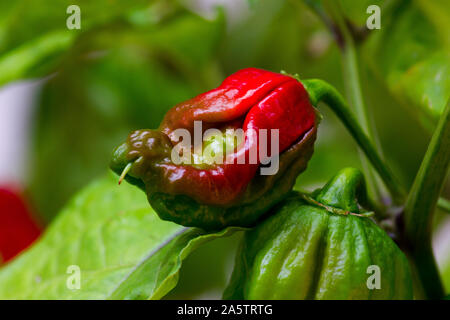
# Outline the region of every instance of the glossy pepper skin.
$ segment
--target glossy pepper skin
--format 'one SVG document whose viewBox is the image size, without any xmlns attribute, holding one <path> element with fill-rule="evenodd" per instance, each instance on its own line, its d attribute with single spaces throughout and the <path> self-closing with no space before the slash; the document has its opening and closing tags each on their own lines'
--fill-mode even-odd
<svg viewBox="0 0 450 320">
<path fill-rule="evenodd" d="M 224 294 L 225 299 L 333 299 L 343 300 L 352 299 L 412 299 L 412 282 L 408 262 L 405 256 L 388 235 L 369 218 L 353 215 L 362 213 L 361 204 L 364 203 L 365 189 L 363 177 L 359 170 L 348 168 L 338 173 L 325 187 L 315 192 L 312 196 L 317 202 L 330 208 L 336 208 L 349 214 L 337 214 L 317 205 L 311 204 L 298 195 L 294 195 L 283 202 L 273 215 L 253 229 L 246 232 L 237 255 L 235 268 L 229 285 Z M 369 266 L 379 266 L 380 288 L 369 289 L 367 282 L 374 284 L 369 278 L 374 272 Z"/>
<path fill-rule="evenodd" d="M 293 186 L 296 176 L 306 168 L 307 162 L 312 155 L 317 126 L 316 113 L 309 100 L 308 94 L 300 82 L 289 76 L 253 68 L 247 68 L 239 71 L 225 79 L 222 84 L 218 87 L 177 105 L 168 111 L 157 130 L 139 130 L 130 134 L 126 142 L 115 150 L 111 164 L 111 169 L 119 175 L 128 164 L 132 163 L 131 169 L 126 177 L 127 181 L 140 187 L 146 191 L 150 203 L 162 219 L 170 220 L 183 225 L 199 227 L 205 229 L 219 229 L 226 226 L 252 226 L 264 212 L 284 197 Z M 174 134 L 175 129 L 186 129 L 194 135 L 194 121 L 202 121 L 203 129 L 214 128 L 223 129 L 234 128 L 242 128 L 246 137 L 235 152 L 226 155 L 227 160 L 222 164 L 212 164 L 201 167 L 187 164 L 175 164 L 171 159 L 171 151 L 179 141 Z M 250 129 L 257 131 L 261 129 L 279 129 L 279 171 L 274 175 L 263 176 L 259 174 L 260 161 L 259 154 L 256 164 L 246 160 L 244 165 L 236 162 L 239 157 L 249 158 L 249 153 L 253 146 L 259 147 L 256 140 L 249 135 Z M 270 132 L 268 146 L 272 144 Z"/>
</svg>

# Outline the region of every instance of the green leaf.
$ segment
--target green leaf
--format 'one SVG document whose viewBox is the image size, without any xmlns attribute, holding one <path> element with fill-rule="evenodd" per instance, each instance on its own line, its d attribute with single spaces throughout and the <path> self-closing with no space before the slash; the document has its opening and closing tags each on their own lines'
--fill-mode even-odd
<svg viewBox="0 0 450 320">
<path fill-rule="evenodd" d="M 110 299 L 159 299 L 169 292 L 177 284 L 182 261 L 194 250 L 202 244 L 213 239 L 230 235 L 235 231 L 242 229 L 237 228 L 228 228 L 216 233 L 210 234 L 206 234 L 198 229 L 192 229 L 179 235 L 169 243 L 158 253 L 143 260 L 114 290 L 109 296 Z"/>
<path fill-rule="evenodd" d="M 0 85 L 16 79 L 32 76 L 41 76 L 51 72 L 60 60 L 62 55 L 73 43 L 78 36 L 87 32 L 98 26 L 103 25 L 124 17 L 137 9 L 148 6 L 148 1 L 140 0 L 133 0 L 125 2 L 114 2 L 103 0 L 92 1 L 84 0 L 61 0 L 57 1 L 43 0 L 30 1 L 26 0 L 10 1 L 0 5 L 0 67 L 2 71 L 0 75 Z M 81 13 L 81 30 L 69 30 L 66 25 L 66 20 L 71 15 L 65 12 L 70 5 L 79 5 Z"/>
<path fill-rule="evenodd" d="M 442 266 L 440 271 L 441 271 L 443 283 L 445 288 L 447 292 L 450 292 L 450 256 L 446 255 L 448 256 L 444 258 L 444 261 L 443 266 Z"/>
<path fill-rule="evenodd" d="M 248 3 L 250 7 L 254 7 L 259 1 L 260 0 L 247 0 Z"/>
<path fill-rule="evenodd" d="M 182 262 L 195 248 L 207 241 L 231 234 L 234 230 L 230 229 L 208 235 L 199 229 L 190 229 L 168 222 L 160 220 L 148 204 L 143 192 L 127 184 L 117 186 L 117 176 L 108 173 L 108 176 L 93 183 L 82 191 L 64 208 L 59 216 L 34 246 L 0 271 L 0 299 L 85 299 L 130 298 L 153 299 L 162 297 L 176 285 Z M 67 285 L 70 275 L 66 272 L 71 264 L 80 267 L 81 285 L 80 289 L 70 289 Z"/>
<path fill-rule="evenodd" d="M 423 11 L 427 16 L 430 22 L 434 24 L 436 28 L 439 35 L 444 42 L 448 51 L 450 47 L 450 2 L 446 0 L 436 0 L 432 1 L 424 0 L 417 0 L 418 5 Z"/>
<path fill-rule="evenodd" d="M 431 115 L 433 119 L 438 119 L 442 112 L 446 102 L 450 96 L 450 55 L 444 51 L 440 51 L 411 66 L 405 74 L 399 75 L 397 84 L 391 89 L 403 94 L 406 99 L 420 105 L 426 113 Z"/>
<path fill-rule="evenodd" d="M 3 71 L 0 74 L 0 85 L 16 80 L 29 73 L 38 66 L 41 70 L 45 68 L 41 64 L 43 60 L 55 57 L 63 52 L 67 47 L 71 45 L 75 37 L 75 34 L 62 31 L 58 31 L 44 35 L 28 43 L 0 56 L 0 69 Z M 57 59 L 50 59 L 52 62 L 47 62 L 48 66 L 46 68 L 50 69 L 50 64 L 56 64 Z"/>
<path fill-rule="evenodd" d="M 386 82 L 387 86 L 391 91 L 418 120 L 422 123 L 424 127 L 432 131 L 450 96 L 450 56 L 448 48 L 448 32 L 441 31 L 441 29 L 450 30 L 450 25 L 447 19 L 445 27 L 443 19 L 436 23 L 434 19 L 427 15 L 417 1 L 400 2 L 392 11 L 392 15 L 384 18 L 380 30 L 373 30 L 373 38 L 364 55 L 370 59 L 372 68 L 378 76 Z M 433 12 L 438 11 L 438 5 L 442 5 L 441 10 L 445 12 L 445 4 L 441 1 L 429 6 Z"/>
</svg>

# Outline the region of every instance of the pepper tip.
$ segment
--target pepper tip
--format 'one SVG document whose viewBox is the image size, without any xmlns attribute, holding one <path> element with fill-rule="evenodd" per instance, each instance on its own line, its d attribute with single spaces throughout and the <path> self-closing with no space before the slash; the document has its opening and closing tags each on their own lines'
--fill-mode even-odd
<svg viewBox="0 0 450 320">
<path fill-rule="evenodd" d="M 123 170 L 119 178 L 118 185 L 120 185 L 131 168 L 132 164 L 132 162 L 131 162 L 127 164 Z"/>
</svg>

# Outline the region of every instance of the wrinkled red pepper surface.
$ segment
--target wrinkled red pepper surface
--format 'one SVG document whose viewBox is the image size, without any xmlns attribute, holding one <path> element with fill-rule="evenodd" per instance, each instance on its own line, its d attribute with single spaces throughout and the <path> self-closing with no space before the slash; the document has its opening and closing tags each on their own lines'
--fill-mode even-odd
<svg viewBox="0 0 450 320">
<path fill-rule="evenodd" d="M 1 255 L 0 263 L 9 261 L 25 249 L 38 238 L 41 233 L 41 229 L 32 217 L 30 212 L 24 200 L 19 193 L 10 188 L 0 187 L 0 257 Z"/>
<path fill-rule="evenodd" d="M 315 112 L 309 100 L 308 94 L 301 83 L 294 78 L 289 76 L 254 68 L 248 68 L 239 71 L 226 78 L 220 86 L 173 107 L 166 115 L 161 124 L 158 132 L 151 130 L 142 130 L 132 133 L 128 139 L 128 161 L 136 161 L 130 173 L 151 184 L 156 190 L 169 194 L 184 194 L 203 204 L 218 205 L 229 205 L 235 203 L 255 175 L 260 164 L 260 159 L 253 165 L 247 160 L 245 164 L 232 163 L 214 164 L 207 168 L 200 168 L 190 165 L 173 163 L 170 159 L 170 150 L 178 141 L 173 134 L 175 129 L 184 128 L 193 133 L 194 121 L 202 121 L 203 128 L 243 128 L 245 135 L 245 143 L 236 153 L 226 156 L 236 158 L 244 153 L 247 159 L 249 151 L 257 142 L 247 134 L 249 129 L 259 130 L 268 129 L 268 143 L 270 147 L 270 129 L 279 129 L 279 153 L 283 152 L 301 138 L 316 125 Z M 155 157 L 155 150 L 164 150 L 159 155 Z"/>
</svg>

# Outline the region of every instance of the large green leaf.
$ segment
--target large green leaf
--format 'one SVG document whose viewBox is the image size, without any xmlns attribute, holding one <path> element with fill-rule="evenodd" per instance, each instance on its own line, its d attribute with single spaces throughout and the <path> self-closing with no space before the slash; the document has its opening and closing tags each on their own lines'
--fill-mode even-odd
<svg viewBox="0 0 450 320">
<path fill-rule="evenodd" d="M 115 176 L 108 174 L 108 176 L 95 182 L 75 196 L 41 238 L 34 246 L 0 271 L 0 299 L 122 299 L 126 298 L 155 299 L 162 297 L 176 285 L 181 264 L 188 254 L 201 244 L 218 237 L 229 235 L 234 229 L 228 229 L 217 233 L 207 234 L 197 229 L 190 229 L 168 222 L 160 220 L 149 206 L 144 193 L 136 188 L 126 184 L 119 187 Z M 67 282 L 70 276 L 67 272 L 70 265 L 77 265 L 81 271 L 81 289 L 69 289 Z"/>
<path fill-rule="evenodd" d="M 405 105 L 407 109 L 417 117 L 425 127 L 431 130 L 442 112 L 450 95 L 450 53 L 448 43 L 448 31 L 450 27 L 449 20 L 434 18 L 429 13 L 439 11 L 446 12 L 447 4 L 443 1 L 433 2 L 429 5 L 419 1 L 402 1 L 392 10 L 392 14 L 384 19 L 380 30 L 373 31 L 373 40 L 364 56 L 370 57 L 372 68 L 385 82 L 394 95 Z M 440 17 L 446 14 L 441 13 Z"/>
<path fill-rule="evenodd" d="M 220 232 L 212 234 L 206 234 L 198 229 L 192 229 L 178 236 L 174 239 L 164 248 L 153 257 L 144 259 L 120 284 L 109 295 L 109 299 L 146 299 L 144 298 L 158 299 L 162 297 L 177 285 L 181 263 L 190 253 L 200 245 L 206 242 L 219 237 L 227 236 L 239 229 L 236 228 L 228 228 Z"/>
</svg>

